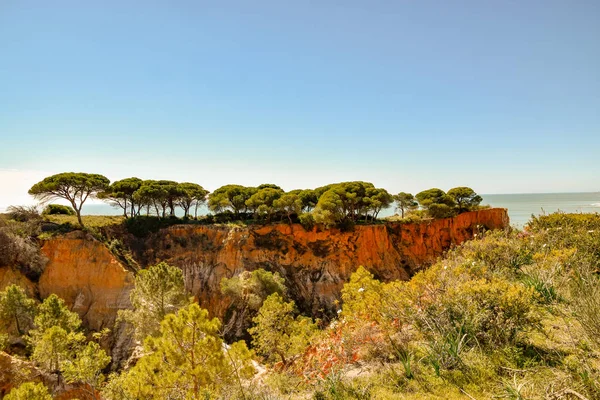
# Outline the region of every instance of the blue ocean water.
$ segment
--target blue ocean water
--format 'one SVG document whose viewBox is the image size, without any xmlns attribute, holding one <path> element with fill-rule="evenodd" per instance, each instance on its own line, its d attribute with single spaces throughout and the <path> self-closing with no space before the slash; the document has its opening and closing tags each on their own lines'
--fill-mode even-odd
<svg viewBox="0 0 600 400">
<path fill-rule="evenodd" d="M 600 213 L 600 192 L 592 192 L 590 193 L 543 193 L 521 194 L 492 194 L 482 195 L 483 199 L 482 204 L 487 204 L 493 207 L 507 208 L 512 226 L 523 227 L 532 215 L 548 214 L 554 212 L 559 211 L 571 213 Z M 84 205 L 83 214 L 94 215 L 120 215 L 121 211 L 103 203 L 92 203 Z M 390 208 L 381 212 L 380 216 L 383 217 L 394 214 L 394 209 Z M 199 216 L 209 212 L 205 207 L 199 210 Z"/>
<path fill-rule="evenodd" d="M 488 204 L 494 207 L 500 207 L 508 209 L 511 225 L 521 227 L 534 215 L 548 214 L 558 211 L 570 213 L 600 213 L 600 192 L 592 192 L 590 193 L 545 193 L 523 194 L 496 194 L 482 195 L 483 199 L 482 204 Z"/>
</svg>

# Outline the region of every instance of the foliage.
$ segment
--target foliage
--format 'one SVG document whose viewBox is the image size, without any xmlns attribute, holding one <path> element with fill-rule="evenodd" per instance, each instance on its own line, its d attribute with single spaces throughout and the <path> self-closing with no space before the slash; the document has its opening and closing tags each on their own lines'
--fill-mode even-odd
<svg viewBox="0 0 600 400">
<path fill-rule="evenodd" d="M 249 377 L 254 371 L 250 363 L 250 353 L 241 342 L 230 348 L 231 352 L 228 356 L 218 333 L 220 326 L 218 319 L 209 319 L 207 311 L 202 309 L 196 304 L 192 304 L 173 314 L 169 314 L 161 324 L 160 332 L 157 337 L 146 339 L 144 346 L 144 354 L 133 368 L 125 372 L 121 377 L 117 377 L 117 384 L 109 385 L 104 394 L 107 399 L 125 398 L 130 399 L 201 398 L 216 398 L 224 387 L 234 384 L 236 377 Z"/>
<path fill-rule="evenodd" d="M 185 182 L 187 183 L 180 183 L 178 186 L 181 193 L 180 197 L 176 200 L 176 204 L 184 210 L 184 218 L 189 216 L 192 207 L 194 207 L 194 217 L 197 218 L 197 211 L 199 206 L 205 204 L 208 191 L 198 184 Z"/>
<path fill-rule="evenodd" d="M 27 296 L 24 290 L 15 284 L 11 284 L 0 292 L 0 320 L 8 327 L 7 332 L 15 336 L 20 336 L 28 332 L 32 325 L 35 311 L 35 301 Z"/>
<path fill-rule="evenodd" d="M 318 197 L 316 191 L 309 189 L 294 191 L 290 192 L 291 193 L 297 192 L 297 194 L 302 204 L 302 212 L 309 212 L 316 207 L 318 201 Z"/>
<path fill-rule="evenodd" d="M 96 399 L 95 394 L 97 389 L 104 380 L 104 376 L 102 372 L 110 362 L 111 358 L 100 347 L 96 342 L 89 342 L 84 346 L 80 347 L 72 357 L 64 361 L 61 366 L 61 370 L 67 383 L 83 383 L 86 390 L 91 398 Z"/>
<path fill-rule="evenodd" d="M 276 293 L 283 295 L 286 291 L 284 279 L 276 272 L 274 273 L 261 269 L 253 271 L 244 271 L 238 275 L 229 279 L 223 278 L 220 284 L 222 293 L 231 299 L 228 309 L 229 318 L 226 318 L 223 333 L 226 338 L 235 337 L 241 337 L 243 333 L 250 325 L 252 319 L 261 307 L 265 299 L 271 294 Z"/>
<path fill-rule="evenodd" d="M 160 323 L 167 314 L 175 312 L 189 302 L 185 291 L 182 273 L 180 269 L 163 262 L 139 272 L 135 280 L 135 286 L 130 295 L 133 310 L 119 310 L 119 319 L 131 323 L 135 330 L 136 338 L 141 341 L 147 336 L 158 334 Z"/>
<path fill-rule="evenodd" d="M 175 224 L 182 223 L 179 219 L 173 218 L 160 218 L 153 216 L 145 216 L 141 215 L 133 218 L 129 218 L 123 222 L 128 232 L 138 237 L 147 237 L 149 234 L 154 233 L 162 229 Z"/>
<path fill-rule="evenodd" d="M 272 204 L 276 211 L 278 211 L 287 216 L 287 217 L 291 225 L 293 221 L 291 216 L 298 216 L 302 211 L 303 207 L 303 203 L 299 195 L 294 193 L 289 193 L 281 195 L 278 199 L 274 200 Z"/>
<path fill-rule="evenodd" d="M 19 268 L 25 275 L 36 281 L 43 270 L 47 260 L 42 256 L 38 245 L 33 241 L 27 237 L 20 236 L 13 233 L 7 228 L 0 228 L 0 266 L 13 266 Z"/>
<path fill-rule="evenodd" d="M 432 188 L 419 193 L 415 196 L 420 205 L 425 209 L 426 209 L 430 216 L 434 218 L 444 218 L 453 216 L 455 213 L 454 208 L 456 204 L 453 198 L 445 193 L 443 190 L 436 188 Z"/>
<path fill-rule="evenodd" d="M 245 203 L 248 209 L 252 211 L 255 215 L 255 217 L 266 216 L 267 221 L 271 222 L 271 217 L 275 211 L 274 202 L 278 200 L 283 194 L 283 190 L 270 187 L 263 187 L 265 188 L 260 188 L 247 199 Z"/>
<path fill-rule="evenodd" d="M 81 345 L 85 342 L 85 337 L 82 332 L 68 331 L 59 326 L 52 326 L 42 331 L 36 332 L 35 336 L 32 336 L 32 340 L 33 350 L 31 358 L 39 367 L 50 373 L 59 373 L 63 364 L 67 361 L 75 357 L 79 350 Z"/>
<path fill-rule="evenodd" d="M 39 305 L 34 320 L 35 329 L 30 333 L 34 341 L 36 336 L 53 327 L 59 327 L 67 332 L 80 331 L 81 321 L 76 313 L 69 311 L 63 299 L 54 294 L 51 294 Z"/>
<path fill-rule="evenodd" d="M 71 207 L 63 205 L 57 204 L 48 204 L 44 209 L 42 213 L 42 215 L 76 215 L 75 210 Z"/>
<path fill-rule="evenodd" d="M 332 227 L 349 221 L 355 222 L 362 218 L 366 220 L 370 218 L 374 220 L 382 209 L 389 207 L 393 201 L 393 197 L 384 189 L 375 188 L 373 184 L 366 182 L 357 181 L 353 182 L 343 182 L 316 189 L 317 193 L 322 192 L 318 198 L 318 202 L 313 212 L 314 216 L 316 222 L 327 227 Z"/>
<path fill-rule="evenodd" d="M 396 204 L 396 209 L 401 211 L 401 217 L 404 218 L 405 216 L 405 212 L 409 211 L 414 210 L 419 206 L 413 195 L 405 192 L 401 192 L 393 196 L 394 200 Z"/>
<path fill-rule="evenodd" d="M 32 347 L 31 360 L 42 369 L 59 377 L 63 376 L 67 383 L 82 384 L 88 398 L 94 399 L 96 389 L 103 380 L 102 370 L 109 364 L 111 358 L 93 341 L 87 342 L 85 334 L 81 329 L 81 321 L 77 314 L 68 310 L 64 301 L 53 293 L 39 305 L 34 320 L 34 329 L 30 330 L 28 340 Z"/>
<path fill-rule="evenodd" d="M 295 305 L 293 301 L 285 302 L 279 293 L 272 293 L 264 302 L 257 315 L 253 319 L 255 326 L 248 330 L 253 338 L 252 342 L 257 352 L 265 357 L 267 361 L 274 362 L 278 359 L 286 366 L 293 357 L 301 353 L 307 346 L 316 330 L 316 326 L 310 318 L 302 316 L 294 317 Z"/>
<path fill-rule="evenodd" d="M 481 196 L 477 195 L 474 190 L 468 187 L 455 187 L 448 191 L 447 195 L 451 197 L 455 202 L 459 212 L 469 211 L 476 207 L 480 204 L 482 200 Z"/>
<path fill-rule="evenodd" d="M 99 174 L 75 173 L 62 173 L 50 176 L 37 183 L 29 190 L 29 194 L 43 202 L 55 199 L 64 199 L 70 202 L 77 215 L 79 224 L 83 226 L 81 218 L 81 208 L 87 199 L 95 196 L 100 192 L 105 191 L 110 182 L 107 178 Z"/>
<path fill-rule="evenodd" d="M 304 227 L 305 230 L 309 231 L 313 230 L 314 227 L 316 223 L 314 216 L 312 213 L 306 213 L 306 212 L 299 215 L 299 220 L 300 224 Z"/>
<path fill-rule="evenodd" d="M 6 400 L 53 400 L 47 389 L 42 383 L 26 382 L 18 387 L 11 390 L 4 398 Z"/>
<path fill-rule="evenodd" d="M 31 206 L 9 206 L 7 209 L 7 214 L 9 218 L 15 221 L 20 222 L 28 222 L 34 220 L 40 220 L 41 216 L 37 205 L 33 205 Z"/>
<path fill-rule="evenodd" d="M 54 294 L 52 294 L 43 301 L 39 306 L 34 321 L 35 328 L 30 331 L 29 340 L 33 348 L 32 359 L 42 368 L 51 373 L 59 373 L 62 362 L 74 356 L 81 344 L 85 341 L 85 336 L 80 332 L 81 321 L 77 314 L 68 310 L 63 300 Z"/>
<path fill-rule="evenodd" d="M 124 217 L 131 216 L 138 214 L 140 205 L 136 206 L 136 200 L 134 197 L 135 192 L 142 186 L 143 181 L 137 177 L 132 177 L 113 182 L 103 191 L 98 194 L 98 198 L 108 201 L 113 207 L 122 208 Z"/>
<path fill-rule="evenodd" d="M 208 205 L 209 209 L 216 212 L 220 212 L 224 210 L 232 210 L 236 215 L 247 210 L 246 202 L 258 191 L 258 188 L 250 187 L 246 187 L 239 185 L 226 185 L 217 189 L 209 195 L 209 200 Z"/>
</svg>

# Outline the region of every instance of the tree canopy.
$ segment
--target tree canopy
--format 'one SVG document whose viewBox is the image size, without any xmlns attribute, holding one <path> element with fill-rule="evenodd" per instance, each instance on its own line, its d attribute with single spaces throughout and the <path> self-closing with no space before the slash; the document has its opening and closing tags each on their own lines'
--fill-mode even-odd
<svg viewBox="0 0 600 400">
<path fill-rule="evenodd" d="M 134 194 L 142 185 L 143 181 L 137 177 L 132 177 L 113 182 L 106 190 L 100 193 L 98 197 L 109 202 L 109 204 L 122 209 L 125 217 L 130 216 L 134 216 L 136 213 L 136 202 L 134 198 Z"/>
<path fill-rule="evenodd" d="M 289 223 L 299 222 L 308 229 L 315 224 L 330 227 L 350 228 L 356 223 L 376 220 L 381 212 L 394 204 L 404 219 L 406 212 L 420 208 L 424 211 L 418 215 L 428 215 L 434 218 L 444 218 L 475 209 L 483 199 L 470 187 L 455 187 L 447 193 L 438 188 L 427 189 L 414 196 L 404 191 L 392 196 L 386 189 L 376 187 L 373 183 L 361 181 L 350 181 L 329 184 L 312 189 L 297 189 L 286 192 L 276 184 L 266 183 L 255 186 L 245 186 L 237 184 L 227 184 L 210 193 L 197 183 L 168 180 L 145 180 L 135 177 L 125 178 L 109 184 L 109 180 L 99 174 L 63 173 L 46 178 L 30 189 L 30 194 L 43 201 L 53 198 L 63 198 L 71 202 L 81 225 L 81 206 L 87 198 L 95 196 L 122 210 L 125 218 L 136 217 L 142 215 L 173 218 L 177 209 L 181 210 L 184 218 L 198 218 L 198 209 L 204 205 L 213 213 L 201 218 L 207 221 L 224 222 L 253 219 L 266 222 L 287 219 Z"/>
<path fill-rule="evenodd" d="M 239 185 L 226 185 L 217 189 L 209 195 L 209 204 L 208 202 L 209 209 L 215 212 L 220 212 L 225 210 L 229 210 L 235 213 L 236 215 L 247 210 L 247 206 L 246 202 L 258 191 L 258 188 L 252 187 L 246 187 Z"/>
<path fill-rule="evenodd" d="M 467 187 L 456 187 L 449 190 L 447 194 L 453 199 L 456 204 L 458 208 L 459 212 L 468 211 L 479 205 L 483 199 L 471 188 Z"/>
<path fill-rule="evenodd" d="M 173 313 L 190 302 L 185 291 L 183 276 L 181 270 L 164 262 L 162 262 L 139 272 L 135 279 L 135 286 L 130 295 L 133 310 L 119 310 L 119 318 L 133 325 L 136 338 L 141 342 L 147 335 L 154 335 L 159 331 L 160 323 L 168 313 Z"/>
<path fill-rule="evenodd" d="M 250 326 L 251 320 L 262 305 L 265 299 L 270 295 L 274 293 L 278 293 L 284 295 L 286 291 L 285 281 L 277 272 L 273 273 L 262 269 L 258 269 L 253 271 L 244 271 L 238 275 L 231 278 L 223 278 L 220 284 L 222 293 L 231 299 L 227 314 L 223 331 L 226 338 L 234 337 L 241 338 L 244 334 L 246 329 Z"/>
<path fill-rule="evenodd" d="M 453 198 L 445 193 L 444 191 L 438 188 L 432 188 L 419 193 L 415 196 L 420 205 L 429 213 L 429 215 L 435 218 L 441 218 L 450 217 L 456 214 L 455 209 L 456 204 Z"/>
<path fill-rule="evenodd" d="M 68 200 L 76 213 L 80 225 L 83 226 L 81 215 L 81 209 L 86 200 L 95 196 L 108 188 L 110 181 L 104 176 L 98 174 L 78 173 L 71 172 L 67 173 L 62 173 L 50 176 L 37 183 L 29 190 L 29 194 L 33 196 L 38 200 L 44 202 L 57 199 L 63 199 Z"/>
<path fill-rule="evenodd" d="M 195 304 L 191 304 L 174 314 L 168 314 L 160 325 L 160 330 L 157 336 L 146 340 L 144 344 L 144 354 L 135 366 L 110 382 L 104 394 L 109 399 L 166 399 L 170 398 L 185 399 L 216 398 L 224 387 L 232 384 L 239 376 L 248 377 L 255 373 L 251 363 L 251 354 L 243 342 L 234 343 L 226 349 L 219 335 L 220 321 L 216 318 L 210 319 L 207 311 Z"/>
<path fill-rule="evenodd" d="M 401 192 L 394 196 L 394 200 L 396 204 L 396 208 L 401 211 L 401 217 L 404 218 L 405 216 L 405 212 L 413 210 L 418 207 L 418 203 L 412 194 L 404 192 Z"/>
<path fill-rule="evenodd" d="M 285 365 L 289 362 L 291 357 L 298 354 L 305 348 L 318 328 L 311 318 L 300 315 L 294 318 L 295 306 L 293 301 L 287 303 L 279 293 L 275 292 L 265 300 L 257 314 L 253 319 L 255 326 L 248 330 L 253 338 L 252 342 L 257 352 L 265 357 L 266 361 L 273 362 L 280 361 Z"/>
</svg>

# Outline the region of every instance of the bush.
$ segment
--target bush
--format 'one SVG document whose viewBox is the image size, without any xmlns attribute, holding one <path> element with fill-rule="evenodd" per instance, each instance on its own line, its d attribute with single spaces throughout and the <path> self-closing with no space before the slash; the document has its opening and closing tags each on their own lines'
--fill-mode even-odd
<svg viewBox="0 0 600 400">
<path fill-rule="evenodd" d="M 162 229 L 176 224 L 185 223 L 176 217 L 163 218 L 152 216 L 135 216 L 137 217 L 125 219 L 125 226 L 128 232 L 138 237 L 145 237 Z"/>
<path fill-rule="evenodd" d="M 58 204 L 48 204 L 50 205 L 46 206 L 42 213 L 42 215 L 76 215 L 75 211 L 72 207 Z"/>
<path fill-rule="evenodd" d="M 41 254 L 39 247 L 29 239 L 21 237 L 9 232 L 7 228 L 0 228 L 0 266 L 16 266 L 29 278 L 33 280 L 37 280 L 42 272 L 46 262 L 45 258 Z"/>
<path fill-rule="evenodd" d="M 41 383 L 26 382 L 20 386 L 11 390 L 9 394 L 5 398 L 5 400 L 51 400 L 52 398 L 48 392 L 47 388 Z"/>
<path fill-rule="evenodd" d="M 311 214 L 313 213 L 301 213 L 298 218 L 300 223 L 304 228 L 305 230 L 310 231 L 314 228 L 315 224 L 315 220 L 313 215 Z"/>
<path fill-rule="evenodd" d="M 9 218 L 15 221 L 22 222 L 36 221 L 41 219 L 41 217 L 37 206 L 9 206 L 7 209 L 7 213 Z"/>
<path fill-rule="evenodd" d="M 525 266 L 533 264 L 534 248 L 531 242 L 525 240 L 515 231 L 489 231 L 484 233 L 483 239 L 470 241 L 465 243 L 460 250 L 461 253 L 464 257 L 484 264 L 494 271 L 504 274 L 511 274 L 515 273 Z"/>
<path fill-rule="evenodd" d="M 442 218 L 448 218 L 453 217 L 457 215 L 457 209 L 451 206 L 444 204 L 430 204 L 427 209 L 429 215 L 433 218 L 439 219 Z"/>
</svg>

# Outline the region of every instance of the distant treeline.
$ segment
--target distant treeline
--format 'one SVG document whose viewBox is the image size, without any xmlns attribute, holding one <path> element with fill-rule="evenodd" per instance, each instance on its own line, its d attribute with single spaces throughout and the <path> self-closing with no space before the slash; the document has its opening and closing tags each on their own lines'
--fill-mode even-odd
<svg viewBox="0 0 600 400">
<path fill-rule="evenodd" d="M 82 173 L 62 173 L 48 177 L 34 185 L 28 192 L 38 200 L 45 201 L 64 199 L 70 202 L 81 225 L 81 207 L 88 198 L 99 198 L 122 210 L 125 217 L 134 217 L 142 215 L 153 215 L 159 217 L 175 216 L 176 207 L 183 210 L 184 218 L 197 217 L 198 208 L 203 205 L 217 215 L 227 214 L 234 220 L 252 218 L 269 222 L 277 218 L 286 219 L 290 222 L 298 221 L 305 225 L 322 224 L 329 227 L 376 219 L 381 211 L 394 205 L 402 216 L 421 208 L 422 212 L 433 218 L 445 218 L 477 207 L 483 199 L 468 187 L 456 187 L 446 192 L 436 187 L 414 195 L 403 192 L 393 195 L 383 188 L 376 188 L 372 183 L 359 181 L 336 183 L 312 189 L 299 189 L 286 192 L 275 184 L 263 184 L 256 187 L 249 187 L 231 184 L 220 187 L 211 193 L 198 184 L 186 182 L 182 183 L 168 180 L 144 180 L 133 177 L 111 182 L 103 175 Z"/>
</svg>

